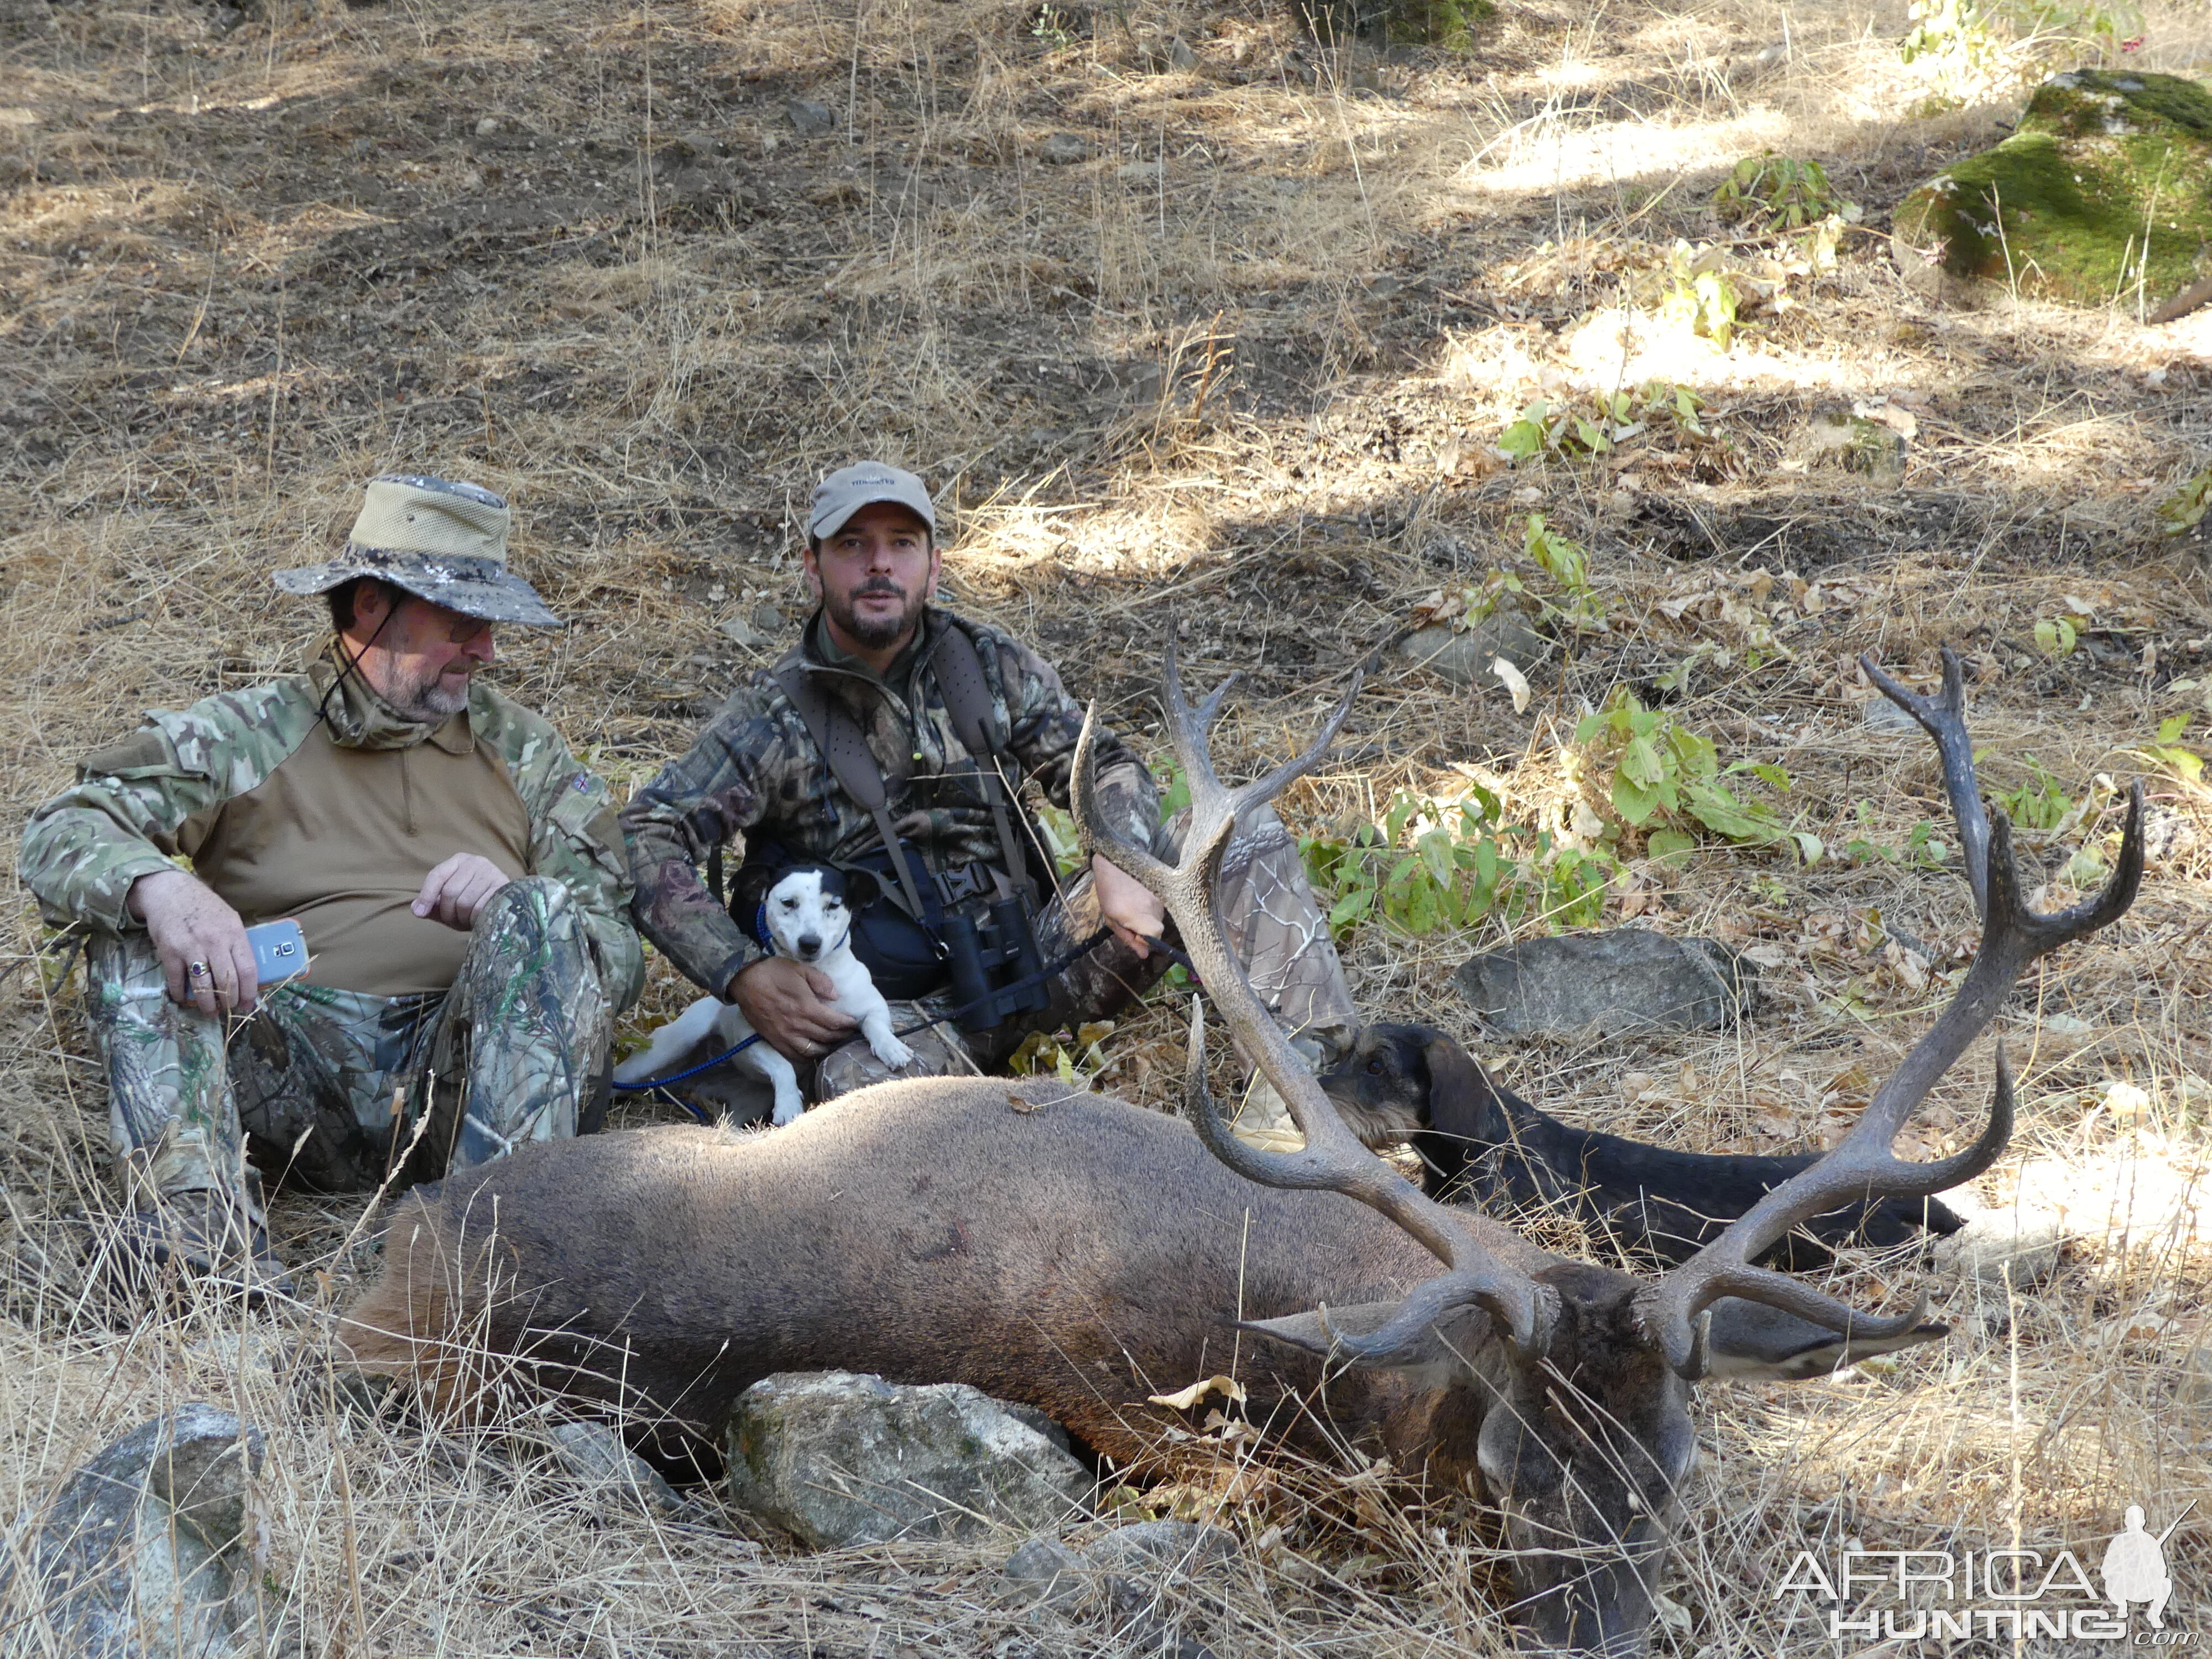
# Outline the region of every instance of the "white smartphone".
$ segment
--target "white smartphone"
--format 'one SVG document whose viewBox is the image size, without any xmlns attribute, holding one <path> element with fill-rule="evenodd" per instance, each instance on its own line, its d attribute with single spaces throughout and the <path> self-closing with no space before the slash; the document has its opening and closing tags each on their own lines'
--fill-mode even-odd
<svg viewBox="0 0 2212 1659">
<path fill-rule="evenodd" d="M 253 951 L 259 986 L 266 987 L 306 972 L 308 965 L 308 953 L 302 932 L 295 921 L 284 919 L 249 927 L 245 932 Z"/>
</svg>

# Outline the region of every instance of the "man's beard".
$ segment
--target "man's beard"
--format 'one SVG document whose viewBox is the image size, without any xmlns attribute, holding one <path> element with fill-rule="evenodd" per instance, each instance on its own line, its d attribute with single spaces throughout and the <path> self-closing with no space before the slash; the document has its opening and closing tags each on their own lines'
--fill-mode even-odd
<svg viewBox="0 0 2212 1659">
<path fill-rule="evenodd" d="M 443 685 L 441 672 L 433 672 L 421 677 L 400 674 L 383 696 L 387 705 L 404 720 L 424 723 L 441 721 L 466 709 L 470 687 L 465 682 L 457 689 Z"/>
<path fill-rule="evenodd" d="M 866 649 L 878 650 L 897 644 L 904 637 L 913 623 L 913 611 L 905 591 L 884 578 L 873 578 L 842 600 L 825 596 L 824 602 L 831 618 L 844 633 Z M 863 622 L 856 613 L 854 602 L 864 595 L 890 594 L 901 599 L 902 607 L 896 616 Z"/>
</svg>

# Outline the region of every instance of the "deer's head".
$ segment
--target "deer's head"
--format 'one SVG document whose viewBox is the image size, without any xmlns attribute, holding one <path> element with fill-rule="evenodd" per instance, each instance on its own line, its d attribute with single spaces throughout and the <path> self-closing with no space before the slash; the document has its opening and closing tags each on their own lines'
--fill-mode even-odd
<svg viewBox="0 0 2212 1659">
<path fill-rule="evenodd" d="M 1222 854 L 1239 820 L 1318 761 L 1349 709 L 1358 680 L 1309 750 L 1264 778 L 1231 791 L 1215 775 L 1206 740 L 1228 684 L 1191 708 L 1170 645 L 1163 702 L 1173 744 L 1191 788 L 1192 816 L 1182 860 L 1173 867 L 1116 836 L 1096 808 L 1091 721 L 1076 757 L 1074 800 L 1085 841 L 1159 895 L 1237 1044 L 1275 1087 L 1306 1139 L 1299 1152 L 1261 1152 L 1233 1137 L 1206 1085 L 1204 1024 L 1194 1006 L 1185 1109 L 1211 1152 L 1237 1172 L 1265 1186 L 1336 1191 L 1371 1206 L 1415 1238 L 1445 1269 L 1400 1300 L 1257 1322 L 1252 1328 L 1338 1363 L 1466 1382 L 1489 1396 L 1475 1450 L 1486 1487 L 1504 1512 L 1525 1647 L 1612 1659 L 1643 1654 L 1696 1443 L 1688 1406 L 1692 1385 L 1708 1376 L 1802 1377 L 1947 1334 L 1917 1307 L 1896 1317 L 1868 1316 L 1790 1274 L 1750 1264 L 1798 1223 L 1852 1199 L 1928 1196 L 1974 1176 L 2001 1154 L 2012 1128 L 2012 1084 L 2001 1048 L 1990 1124 L 1971 1147 L 1924 1164 L 1898 1158 L 1892 1143 L 1929 1090 L 1991 1018 L 2021 971 L 2037 957 L 2112 921 L 2131 903 L 2142 874 L 2141 790 L 2133 796 L 2119 866 L 2098 897 L 2053 916 L 2034 914 L 2022 901 L 2006 820 L 1984 815 L 1973 781 L 1960 667 L 1948 652 L 1942 697 L 1917 698 L 1873 670 L 1877 684 L 1937 738 L 1984 934 L 1975 962 L 1952 1001 L 1836 1149 L 1782 1183 L 1688 1261 L 1655 1279 L 1552 1257 L 1489 1218 L 1431 1200 L 1358 1142 L 1267 1012 L 1227 943 L 1215 902 Z"/>
</svg>

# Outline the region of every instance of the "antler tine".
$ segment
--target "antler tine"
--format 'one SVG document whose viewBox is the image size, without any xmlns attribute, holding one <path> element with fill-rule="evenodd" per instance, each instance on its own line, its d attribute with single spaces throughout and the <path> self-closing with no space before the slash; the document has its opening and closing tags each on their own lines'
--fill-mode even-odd
<svg viewBox="0 0 2212 1659">
<path fill-rule="evenodd" d="M 1194 808 L 1221 787 L 1211 758 L 1209 737 L 1226 694 L 1236 677 L 1232 674 L 1194 710 L 1183 693 L 1176 641 L 1171 635 L 1165 647 L 1162 706 L 1167 720 L 1171 746 L 1187 774 Z"/>
<path fill-rule="evenodd" d="M 1220 1114 L 1206 1082 L 1202 1005 L 1193 998 L 1184 1091 L 1185 1111 L 1208 1151 L 1243 1178 L 1278 1188 L 1336 1191 L 1366 1204 L 1407 1231 L 1452 1270 L 1415 1288 L 1384 1324 L 1363 1337 L 1332 1331 L 1337 1347 L 1351 1358 L 1382 1363 L 1411 1346 L 1424 1330 L 1454 1308 L 1471 1304 L 1483 1307 L 1525 1353 L 1541 1351 L 1552 1315 L 1546 1292 L 1524 1274 L 1498 1264 L 1452 1216 L 1358 1143 L 1322 1099 L 1322 1115 L 1311 1121 L 1293 1093 L 1281 1091 L 1293 1117 L 1307 1133 L 1307 1145 L 1298 1152 L 1265 1152 L 1237 1139 Z"/>
<path fill-rule="evenodd" d="M 1070 787 L 1072 806 L 1083 850 L 1089 854 L 1104 853 L 1113 862 L 1158 894 L 1173 879 L 1174 871 L 1145 848 L 1130 842 L 1115 830 L 1098 807 L 1096 792 L 1096 760 L 1097 703 L 1095 698 L 1088 706 L 1075 753 Z"/>
<path fill-rule="evenodd" d="M 1990 827 L 1978 786 L 1971 741 L 1965 720 L 1965 695 L 1962 663 L 1948 643 L 1942 645 L 1943 686 L 1940 696 L 1930 698 L 1910 692 L 1863 653 L 1859 659 L 1863 669 L 1884 696 L 1913 718 L 1937 744 L 1947 793 L 1958 829 L 1966 876 L 1978 916 L 1987 921 Z"/>
<path fill-rule="evenodd" d="M 1875 1096 L 1844 1140 L 1820 1161 L 1777 1187 L 1696 1255 L 1642 1294 L 1645 1319 L 1679 1370 L 1692 1364 L 1692 1321 L 1717 1297 L 1734 1294 L 1831 1323 L 1838 1311 L 1862 1334 L 1893 1334 L 1911 1327 L 1897 1321 L 1869 1322 L 1831 1301 L 1826 1316 L 1807 1312 L 1808 1288 L 1786 1276 L 1753 1268 L 1749 1263 L 1799 1222 L 1853 1199 L 1929 1195 L 1978 1173 L 1995 1160 L 2008 1139 L 2014 1107 L 2011 1073 L 2000 1044 L 1990 1121 L 1972 1147 L 1953 1157 L 1922 1164 L 1897 1158 L 1893 1140 L 1935 1085 L 1993 1018 L 2018 976 L 2031 962 L 2116 920 L 2130 906 L 2141 882 L 2142 790 L 2133 786 L 2120 860 L 2100 894 L 2054 915 L 2033 912 L 2023 900 L 2008 817 L 2000 811 L 1991 816 L 1984 938 L 1963 983 L 1936 1022 Z"/>
<path fill-rule="evenodd" d="M 1309 771 L 1324 757 L 1350 712 L 1366 676 L 1364 668 L 1354 671 L 1347 690 L 1313 740 L 1303 753 L 1286 762 L 1263 778 L 1243 787 L 1235 795 L 1239 817 L 1252 805 L 1272 799 L 1291 782 Z"/>
</svg>

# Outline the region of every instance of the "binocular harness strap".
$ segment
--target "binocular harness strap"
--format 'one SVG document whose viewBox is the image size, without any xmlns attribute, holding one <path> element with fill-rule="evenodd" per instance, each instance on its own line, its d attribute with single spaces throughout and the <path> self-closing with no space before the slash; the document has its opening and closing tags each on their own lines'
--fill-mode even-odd
<svg viewBox="0 0 2212 1659">
<path fill-rule="evenodd" d="M 1000 763 L 1004 744 L 975 644 L 965 629 L 947 619 L 931 661 L 957 736 L 976 760 L 1001 849 L 1006 878 L 1027 896 L 1032 894 L 1025 861 L 1009 819 L 1005 777 Z M 775 676 L 841 786 L 870 812 L 890 860 L 909 915 L 920 924 L 927 914 L 888 812 L 885 782 L 857 722 L 793 661 Z"/>
</svg>

